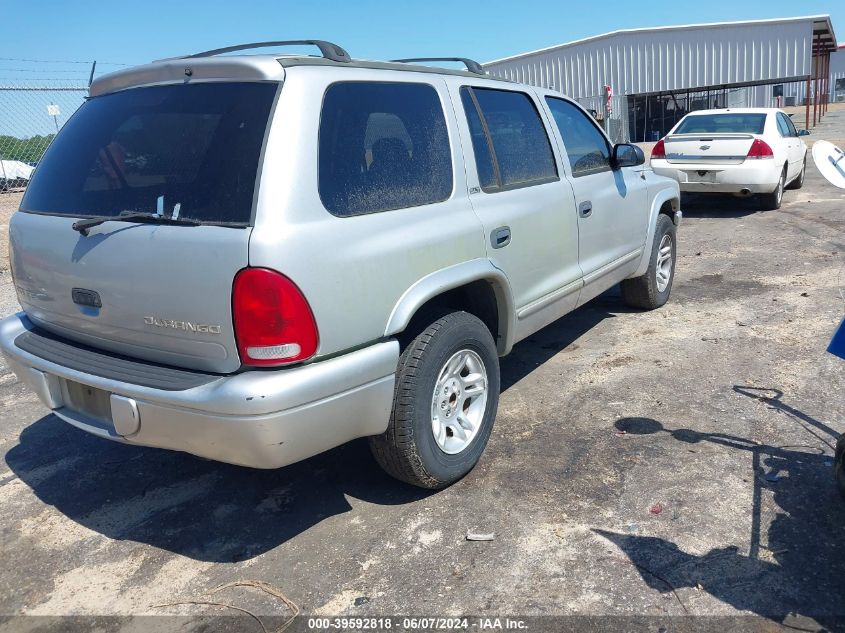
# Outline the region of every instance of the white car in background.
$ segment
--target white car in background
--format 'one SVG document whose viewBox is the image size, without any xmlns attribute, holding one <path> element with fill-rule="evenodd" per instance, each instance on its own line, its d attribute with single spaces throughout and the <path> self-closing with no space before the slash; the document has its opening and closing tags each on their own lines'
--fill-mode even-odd
<svg viewBox="0 0 845 633">
<path fill-rule="evenodd" d="M 655 173 L 678 180 L 681 192 L 710 193 L 729 193 L 741 196 L 759 195 L 764 209 L 779 209 L 785 188 L 798 189 L 803 185 L 805 175 L 807 147 L 800 137 L 810 133 L 805 130 L 797 131 L 789 116 L 781 110 L 772 108 L 730 108 L 726 109 L 696 111 L 685 116 L 653 149 L 651 155 L 651 166 Z"/>
</svg>

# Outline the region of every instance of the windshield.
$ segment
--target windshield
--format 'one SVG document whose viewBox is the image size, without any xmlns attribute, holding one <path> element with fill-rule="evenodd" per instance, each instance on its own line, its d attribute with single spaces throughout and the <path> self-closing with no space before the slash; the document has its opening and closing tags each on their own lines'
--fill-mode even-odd
<svg viewBox="0 0 845 633">
<path fill-rule="evenodd" d="M 762 113 L 725 113 L 719 114 L 688 115 L 679 125 L 673 134 L 718 133 L 734 133 L 763 134 L 766 114 Z"/>
<path fill-rule="evenodd" d="M 137 88 L 89 99 L 66 124 L 45 153 L 21 202 L 21 210 L 75 216 L 115 216 L 125 211 L 157 213 L 210 223 L 249 224 L 260 152 L 277 84 L 267 83 L 208 83 Z"/>
</svg>

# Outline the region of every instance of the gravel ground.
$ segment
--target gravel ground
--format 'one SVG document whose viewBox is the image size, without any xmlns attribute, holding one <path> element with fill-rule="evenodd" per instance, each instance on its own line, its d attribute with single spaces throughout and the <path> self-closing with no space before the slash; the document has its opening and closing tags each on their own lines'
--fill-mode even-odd
<svg viewBox="0 0 845 633">
<path fill-rule="evenodd" d="M 780 212 L 758 212 L 753 202 L 722 198 L 685 199 L 675 285 L 669 305 L 650 314 L 627 309 L 613 290 L 522 343 L 502 362 L 503 396 L 489 448 L 473 473 L 447 490 L 429 494 L 386 479 L 359 441 L 279 471 L 256 471 L 213 463 L 182 454 L 111 444 L 75 430 L 50 415 L 5 367 L 0 366 L 0 561 L 0 614 L 59 615 L 183 614 L 182 629 L 199 630 L 216 608 L 207 604 L 158 605 L 177 602 L 222 602 L 270 617 L 290 613 L 284 602 L 253 584 L 214 590 L 225 583 L 257 580 L 273 584 L 305 613 L 337 615 L 425 614 L 641 616 L 660 623 L 676 616 L 744 616 L 754 629 L 840 630 L 845 626 L 845 504 L 837 495 L 831 474 L 831 444 L 845 428 L 844 363 L 824 352 L 843 311 L 840 285 L 845 249 L 845 192 L 826 185 L 810 162 L 805 188 L 788 192 Z M 812 138 L 845 138 L 845 111 L 831 112 Z M 3 309 L 15 305 L 5 268 L 0 274 Z M 495 533 L 493 542 L 467 542 L 467 530 Z M 17 617 L 8 627 L 47 626 L 43 620 Z M 121 619 L 104 628 L 130 626 Z"/>
<path fill-rule="evenodd" d="M 5 315 L 19 310 L 9 272 L 8 233 L 8 220 L 18 207 L 23 194 L 19 192 L 0 192 L 0 314 Z"/>
</svg>

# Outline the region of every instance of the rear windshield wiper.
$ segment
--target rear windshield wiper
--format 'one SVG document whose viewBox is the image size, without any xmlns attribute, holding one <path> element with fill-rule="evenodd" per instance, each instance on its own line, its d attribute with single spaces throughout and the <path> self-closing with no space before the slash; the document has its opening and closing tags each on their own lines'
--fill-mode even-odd
<svg viewBox="0 0 845 633">
<path fill-rule="evenodd" d="M 195 226 L 201 225 L 201 221 L 184 218 L 175 218 L 155 213 L 146 212 L 124 211 L 115 216 L 99 216 L 78 221 L 73 223 L 72 228 L 84 236 L 88 235 L 89 229 L 109 221 L 118 221 L 142 223 Z"/>
</svg>

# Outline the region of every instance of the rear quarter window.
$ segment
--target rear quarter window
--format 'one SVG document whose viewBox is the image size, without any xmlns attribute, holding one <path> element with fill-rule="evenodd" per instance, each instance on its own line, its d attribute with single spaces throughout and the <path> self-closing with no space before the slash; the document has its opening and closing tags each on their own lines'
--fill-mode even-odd
<svg viewBox="0 0 845 633">
<path fill-rule="evenodd" d="M 444 114 L 438 92 L 428 84 L 373 82 L 344 82 L 330 85 L 324 97 L 319 134 L 319 192 L 323 204 L 330 213 L 343 217 L 360 215 L 426 205 L 444 201 L 450 197 L 453 185 L 451 152 Z"/>
</svg>

